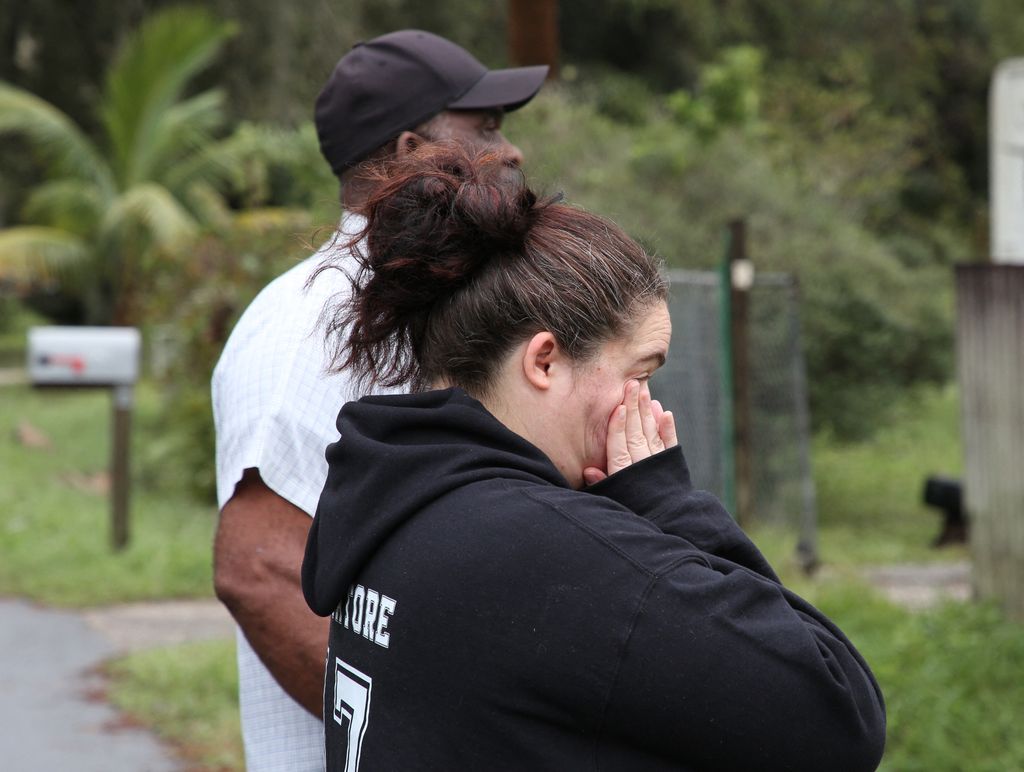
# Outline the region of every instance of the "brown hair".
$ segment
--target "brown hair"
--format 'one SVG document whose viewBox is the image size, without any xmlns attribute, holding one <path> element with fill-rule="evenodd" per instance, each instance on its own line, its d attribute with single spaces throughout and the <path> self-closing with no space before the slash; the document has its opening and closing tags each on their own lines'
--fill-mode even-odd
<svg viewBox="0 0 1024 772">
<path fill-rule="evenodd" d="M 367 219 L 366 227 L 345 245 L 358 258 L 359 270 L 351 276 L 352 294 L 325 309 L 324 323 L 335 344 L 333 370 L 351 369 L 362 383 L 421 388 L 440 381 L 485 396 L 501 361 L 516 344 L 543 330 L 551 331 L 560 347 L 575 361 L 586 362 L 603 342 L 628 332 L 641 309 L 666 296 L 667 286 L 657 262 L 612 222 L 554 198 L 539 199 L 527 186 L 521 171 L 508 166 L 496 155 L 472 155 L 453 143 L 427 143 L 402 158 L 393 158 L 370 170 L 372 189 L 361 212 Z M 341 268 L 340 262 L 321 264 L 311 280 L 328 268 Z"/>
</svg>

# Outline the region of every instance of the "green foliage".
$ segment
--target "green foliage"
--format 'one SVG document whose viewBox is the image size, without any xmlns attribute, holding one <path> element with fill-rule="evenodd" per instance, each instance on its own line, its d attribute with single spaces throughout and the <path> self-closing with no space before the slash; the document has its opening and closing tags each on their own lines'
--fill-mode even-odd
<svg viewBox="0 0 1024 772">
<path fill-rule="evenodd" d="M 131 654 L 109 663 L 105 669 L 111 680 L 109 695 L 114 705 L 152 729 L 163 739 L 178 749 L 188 761 L 190 770 L 244 770 L 237 697 L 238 679 L 233 642 L 218 641 L 155 649 Z"/>
<path fill-rule="evenodd" d="M 718 13 L 712 0 L 682 3 L 665 0 L 561 0 L 559 5 L 562 46 L 567 62 L 583 66 L 599 63 L 611 66 L 639 77 L 660 91 L 672 90 L 691 83 L 701 62 L 713 57 L 717 40 Z"/>
<path fill-rule="evenodd" d="M 216 92 L 208 92 L 184 101 L 182 97 L 188 82 L 208 66 L 232 31 L 232 26 L 220 22 L 200 8 L 175 7 L 149 18 L 123 46 L 107 74 L 105 94 L 100 110 L 109 144 L 110 164 L 120 187 L 124 188 L 153 179 L 159 167 L 173 162 L 183 149 L 193 149 L 210 140 L 209 132 L 220 124 L 221 98 Z"/>
<path fill-rule="evenodd" d="M 19 133 L 25 135 L 31 140 L 42 159 L 48 164 L 52 174 L 80 179 L 95 186 L 101 194 L 108 194 L 112 191 L 114 184 L 110 171 L 99 150 L 87 136 L 61 111 L 41 98 L 5 83 L 0 82 L 0 133 Z"/>
<path fill-rule="evenodd" d="M 692 94 L 686 90 L 678 90 L 669 95 L 666 101 L 670 112 L 677 122 L 692 131 L 705 143 L 717 137 L 723 128 L 750 125 L 759 116 L 763 56 L 759 50 L 750 46 L 739 46 L 722 50 L 718 61 L 702 69 L 698 93 Z"/>
<path fill-rule="evenodd" d="M 332 222 L 339 216 L 338 181 L 321 155 L 314 125 L 308 121 L 293 129 L 286 129 L 270 125 L 241 122 L 229 137 L 215 146 L 214 152 L 226 160 L 230 173 L 227 189 L 228 198 L 236 208 L 283 207 L 299 208 L 309 212 L 313 222 Z"/>
<path fill-rule="evenodd" d="M 55 283 L 58 277 L 72 272 L 88 259 L 89 253 L 87 245 L 71 231 L 57 227 L 35 226 L 22 226 L 0 230 L 0 270 L 4 281 L 17 289 L 26 290 L 30 287 Z"/>
<path fill-rule="evenodd" d="M 646 123 L 636 126 L 611 120 L 574 92 L 549 88 L 526 110 L 509 118 L 509 132 L 525 151 L 531 176 L 548 186 L 568 190 L 573 200 L 614 219 L 674 266 L 712 269 L 722 257 L 722 228 L 738 215 L 748 219 L 751 256 L 759 270 L 789 272 L 799 277 L 804 298 L 803 321 L 814 421 L 849 437 L 867 434 L 884 421 L 888 404 L 899 391 L 914 383 L 942 381 L 949 377 L 951 364 L 951 276 L 934 261 L 911 269 L 893 247 L 869 229 L 869 208 L 849 204 L 843 189 L 829 189 L 807 169 L 786 161 L 776 135 L 755 125 L 718 128 L 718 139 L 700 139 L 698 130 L 681 124 L 666 112 L 653 112 Z"/>
<path fill-rule="evenodd" d="M 696 86 L 703 65 L 734 45 L 752 46 L 764 54 L 766 84 L 781 83 L 763 94 L 762 107 L 766 124 L 778 117 L 776 99 L 787 108 L 793 105 L 815 124 L 814 104 L 803 104 L 801 94 L 814 91 L 854 106 L 868 139 L 866 120 L 884 124 L 880 152 L 872 159 L 873 142 L 859 145 L 866 161 L 865 183 L 873 184 L 869 168 L 881 169 L 885 178 L 896 172 L 897 200 L 875 213 L 886 220 L 885 235 L 911 232 L 947 260 L 964 259 L 963 245 L 932 236 L 934 226 L 959 229 L 961 238 L 976 226 L 977 210 L 987 192 L 985 95 L 990 74 L 998 59 L 1022 50 L 1024 39 L 1018 6 L 1011 1 L 934 0 L 875 4 L 797 0 L 782 4 L 768 0 L 741 0 L 724 4 L 705 0 L 680 4 L 656 0 L 565 0 L 560 4 L 565 60 L 583 69 L 599 62 L 640 78 L 664 93 Z M 807 168 L 822 180 L 830 180 L 828 170 L 816 161 L 829 158 L 810 138 L 789 143 L 787 149 L 794 158 L 816 158 Z M 914 153 L 903 153 L 895 170 L 885 164 L 892 131 L 898 125 L 901 143 Z M 841 133 L 845 133 L 843 113 L 829 111 Z M 698 122 L 707 115 L 706 105 L 693 108 Z M 787 128 L 802 132 L 798 123 Z"/>
<path fill-rule="evenodd" d="M 567 190 L 572 198 L 614 218 L 676 265 L 710 267 L 721 257 L 721 227 L 735 215 L 749 218 L 752 256 L 759 269 L 795 272 L 802 282 L 814 421 L 846 437 L 867 435 L 884 421 L 895 394 L 910 385 L 944 380 L 951 374 L 951 292 L 948 265 L 984 247 L 977 234 L 985 191 L 985 88 L 994 60 L 1024 45 L 1015 5 L 1001 0 L 902 0 L 882 6 L 802 0 L 782 5 L 764 0 L 670 2 L 666 0 L 561 0 L 560 20 L 566 88 L 547 87 L 541 99 L 509 117 L 510 135 L 525 148 L 535 177 Z M 197 233 L 230 244 L 235 211 L 259 205 L 313 208 L 312 223 L 334 220 L 335 188 L 308 122 L 293 132 L 267 124 L 242 123 L 226 140 L 217 139 L 225 109 L 290 126 L 307 116 L 316 92 L 340 53 L 356 40 L 407 25 L 430 29 L 462 43 L 492 67 L 504 65 L 503 2 L 457 2 L 429 7 L 406 0 L 346 0 L 329 8 L 304 0 L 291 4 L 213 0 L 211 9 L 234 22 L 218 26 L 221 41 L 236 28 L 225 58 L 213 64 L 215 50 L 188 11 L 162 30 L 126 34 L 136 17 L 103 1 L 111 31 L 75 71 L 110 74 L 90 82 L 103 103 L 93 122 L 76 109 L 77 122 L 26 91 L 4 91 L 13 108 L 0 111 L 0 129 L 13 139 L 32 135 L 52 177 L 24 200 L 23 220 L 36 230 L 0 235 L 0 263 L 20 290 L 32 278 L 52 283 L 90 255 L 141 251 L 135 270 L 85 273 L 78 282 L 101 276 L 85 299 L 102 309 L 118 284 L 137 295 L 179 291 L 164 273 L 179 271 Z M 34 30 L 62 23 L 35 6 L 0 25 L 22 48 L 13 64 L 0 65 L 16 82 L 44 84 L 54 44 Z M 127 179 L 150 176 L 168 195 L 148 187 L 115 206 L 109 203 Z M 158 300 L 146 324 L 175 324 L 177 304 Z M 47 48 L 33 65 L 24 45 L 28 31 Z M 17 186 L 0 185 L 0 210 L 23 197 Z M 205 76 L 201 83 L 225 86 L 188 97 L 183 86 Z M 155 23 L 164 0 L 147 0 L 139 8 Z M 90 142 L 96 129 L 109 130 L 106 146 Z M 182 408 L 200 416 L 199 399 L 186 399 Z M 258 288 L 245 285 L 237 297 L 250 296 Z M 66 96 L 51 74 L 52 93 Z"/>
<path fill-rule="evenodd" d="M 992 55 L 997 61 L 1020 55 L 1024 44 L 1024 16 L 1021 15 L 1019 6 L 1015 0 L 982 0 L 977 4 L 986 28 L 992 32 Z"/>
<path fill-rule="evenodd" d="M 960 476 L 962 461 L 958 391 L 948 387 L 940 389 L 920 388 L 905 393 L 891 405 L 886 426 L 867 439 L 856 442 L 841 442 L 829 431 L 815 436 L 812 451 L 823 562 L 829 566 L 913 562 L 965 557 L 963 548 L 931 549 L 931 542 L 940 531 L 941 515 L 923 504 L 922 493 L 926 477 L 933 474 Z"/>
<path fill-rule="evenodd" d="M 108 72 L 105 92 L 98 108 L 105 131 L 106 144 L 100 148 L 58 108 L 17 87 L 0 82 L 0 134 L 16 133 L 28 139 L 47 165 L 51 178 L 28 197 L 22 214 L 27 224 L 0 231 L 0 276 L 25 284 L 62 278 L 64 285 L 79 287 L 88 305 L 90 320 L 127 322 L 137 318 L 137 295 L 154 254 L 174 248 L 195 234 L 198 219 L 184 201 L 186 191 L 217 179 L 217 164 L 208 156 L 206 165 L 194 161 L 222 122 L 222 100 L 215 91 L 183 99 L 187 82 L 206 66 L 232 30 L 199 8 L 172 8 L 151 17 L 125 44 Z"/>
<path fill-rule="evenodd" d="M 45 323 L 44 318 L 27 309 L 12 296 L 6 296 L 0 293 L 0 369 L 6 368 L 23 367 L 25 363 L 25 351 L 27 332 L 30 327 Z"/>
<path fill-rule="evenodd" d="M 1020 625 L 1006 620 L 994 606 L 950 603 L 930 612 L 909 615 L 874 597 L 865 587 L 828 583 L 810 598 L 853 640 L 874 671 L 886 698 L 888 719 L 887 749 L 880 769 L 895 772 L 958 772 L 969 769 L 981 772 L 996 772 L 1024 767 L 1024 738 L 1019 731 L 1018 718 L 1024 710 L 1024 688 L 1018 675 L 1024 659 L 1024 640 Z"/>
<path fill-rule="evenodd" d="M 634 126 L 644 125 L 650 120 L 655 102 L 655 96 L 646 83 L 640 78 L 605 67 L 589 68 L 581 73 L 577 68 L 569 66 L 563 73 L 564 80 L 572 85 L 574 93 L 582 100 L 593 105 L 598 113 L 616 122 Z"/>
</svg>

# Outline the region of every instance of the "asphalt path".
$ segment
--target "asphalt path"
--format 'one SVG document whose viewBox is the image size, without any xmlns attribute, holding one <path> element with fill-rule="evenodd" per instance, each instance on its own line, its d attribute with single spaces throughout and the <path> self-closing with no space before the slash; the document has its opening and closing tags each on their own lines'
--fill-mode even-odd
<svg viewBox="0 0 1024 772">
<path fill-rule="evenodd" d="M 184 768 L 181 762 L 149 732 L 133 726 L 103 700 L 104 679 L 96 669 L 104 660 L 137 646 L 121 638 L 111 614 L 100 611 L 81 613 L 44 608 L 19 599 L 0 598 L 0 768 L 6 772 L 39 772 L 53 770 L 71 770 L 75 772 L 178 772 Z M 230 634 L 230 624 L 221 615 L 207 637 Z"/>
</svg>

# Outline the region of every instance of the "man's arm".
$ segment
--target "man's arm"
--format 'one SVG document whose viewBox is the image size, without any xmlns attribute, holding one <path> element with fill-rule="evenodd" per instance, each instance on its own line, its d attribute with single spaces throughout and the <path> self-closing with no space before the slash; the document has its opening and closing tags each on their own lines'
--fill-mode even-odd
<svg viewBox="0 0 1024 772">
<path fill-rule="evenodd" d="M 300 571 L 311 518 L 305 512 L 279 496 L 264 484 L 257 470 L 248 468 L 221 513 L 214 544 L 214 583 L 217 596 L 226 606 L 269 671 L 289 695 L 318 718 L 322 717 L 324 666 L 330 620 L 315 616 L 305 603 L 301 590 Z"/>
</svg>

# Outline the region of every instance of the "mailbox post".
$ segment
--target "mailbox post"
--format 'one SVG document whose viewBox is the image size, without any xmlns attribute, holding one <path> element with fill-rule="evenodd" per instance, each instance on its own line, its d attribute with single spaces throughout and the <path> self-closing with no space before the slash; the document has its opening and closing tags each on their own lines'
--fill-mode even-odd
<svg viewBox="0 0 1024 772">
<path fill-rule="evenodd" d="M 138 381 L 141 337 L 137 328 L 119 327 L 55 327 L 32 327 L 28 333 L 28 371 L 30 383 L 39 387 L 82 387 L 111 389 L 113 411 L 111 461 L 111 540 L 114 550 L 124 549 L 129 539 L 129 453 L 131 416 L 134 384 Z"/>
</svg>

